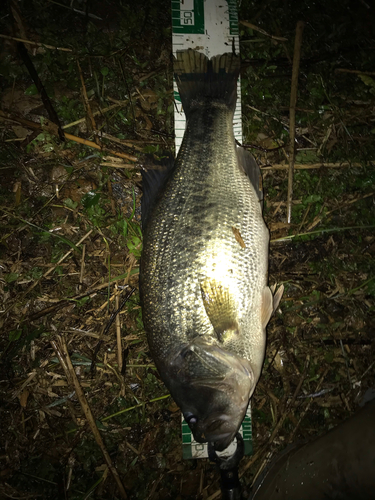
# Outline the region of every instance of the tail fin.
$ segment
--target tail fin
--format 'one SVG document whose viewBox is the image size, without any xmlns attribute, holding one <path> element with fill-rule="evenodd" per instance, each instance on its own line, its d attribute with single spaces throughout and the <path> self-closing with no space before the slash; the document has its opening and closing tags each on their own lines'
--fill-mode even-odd
<svg viewBox="0 0 375 500">
<path fill-rule="evenodd" d="M 191 49 L 181 51 L 177 51 L 174 66 L 175 77 L 178 87 L 182 103 L 187 119 L 193 107 L 209 100 L 224 102 L 230 109 L 235 110 L 237 94 L 236 90 L 237 86 L 237 81 L 240 70 L 240 58 L 230 53 L 219 55 L 209 59 L 203 54 Z"/>
</svg>

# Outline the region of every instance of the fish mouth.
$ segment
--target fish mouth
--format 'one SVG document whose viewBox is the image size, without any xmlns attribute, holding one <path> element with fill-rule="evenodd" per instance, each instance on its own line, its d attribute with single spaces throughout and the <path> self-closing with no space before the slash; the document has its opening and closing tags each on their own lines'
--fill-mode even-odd
<svg viewBox="0 0 375 500">
<path fill-rule="evenodd" d="M 235 437 L 237 430 L 236 428 L 234 431 L 228 432 L 217 433 L 207 436 L 207 441 L 212 444 L 213 444 L 215 451 L 222 451 L 224 450 L 231 444 Z"/>
<path fill-rule="evenodd" d="M 223 451 L 228 447 L 233 440 L 240 424 L 240 419 L 224 414 L 209 416 L 208 422 L 206 418 L 206 420 L 191 428 L 195 439 L 197 442 L 201 443 L 210 442 L 214 447 L 215 451 Z"/>
<path fill-rule="evenodd" d="M 223 451 L 231 444 L 235 437 L 236 433 L 235 431 L 234 433 L 230 433 L 229 436 L 224 435 L 220 436 L 217 440 L 212 441 L 215 451 L 219 452 Z"/>
<path fill-rule="evenodd" d="M 195 435 L 194 438 L 196 442 L 203 443 L 211 443 L 214 447 L 215 451 L 222 451 L 226 449 L 231 443 L 234 439 L 237 431 L 233 431 L 235 432 L 217 434 L 211 435 L 207 435 L 204 437 Z"/>
</svg>

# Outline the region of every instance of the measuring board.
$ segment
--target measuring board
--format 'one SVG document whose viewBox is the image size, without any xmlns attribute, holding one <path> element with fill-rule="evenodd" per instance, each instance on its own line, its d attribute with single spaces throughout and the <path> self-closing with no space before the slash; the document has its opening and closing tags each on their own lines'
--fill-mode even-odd
<svg viewBox="0 0 375 500">
<path fill-rule="evenodd" d="M 233 51 L 239 56 L 239 36 L 236 0 L 172 0 L 172 30 L 173 54 L 176 55 L 176 51 L 180 50 L 193 49 L 203 53 L 209 58 Z M 202 444 L 195 441 L 188 425 L 182 417 L 182 429 L 183 457 L 187 459 L 194 458 L 206 458 L 208 454 L 207 443 Z M 177 156 L 184 134 L 186 121 L 176 83 L 174 81 L 175 117 L 175 145 Z M 245 418 L 239 431 L 243 437 L 246 455 L 251 455 L 252 449 L 251 411 L 249 405 Z M 241 94 L 240 79 L 238 79 L 237 88 L 237 101 L 233 125 L 235 139 L 242 143 Z M 216 453 L 220 456 L 231 456 L 235 452 L 237 445 L 235 440 L 227 449 L 222 452 Z"/>
<path fill-rule="evenodd" d="M 234 47 L 235 54 L 239 55 L 239 36 L 236 0 L 172 0 L 172 40 L 174 57 L 177 50 L 194 49 L 205 54 L 208 58 L 225 53 L 231 53 Z M 175 117 L 175 138 L 176 156 L 179 150 L 185 130 L 185 117 L 176 83 L 174 81 Z M 234 118 L 234 136 L 242 145 L 241 95 L 240 78 L 237 84 L 237 103 Z"/>
</svg>

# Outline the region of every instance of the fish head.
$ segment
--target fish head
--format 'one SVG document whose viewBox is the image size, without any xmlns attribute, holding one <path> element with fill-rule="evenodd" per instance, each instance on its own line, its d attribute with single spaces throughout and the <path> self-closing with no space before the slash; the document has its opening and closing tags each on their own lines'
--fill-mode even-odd
<svg viewBox="0 0 375 500">
<path fill-rule="evenodd" d="M 168 377 L 165 381 L 170 390 L 173 397 L 180 407 L 196 441 L 201 443 L 208 442 L 212 443 L 216 451 L 222 451 L 232 442 L 238 430 L 245 415 L 249 400 L 255 386 L 254 374 L 248 361 L 224 350 L 218 345 L 201 340 L 196 340 L 181 349 L 169 364 Z"/>
</svg>

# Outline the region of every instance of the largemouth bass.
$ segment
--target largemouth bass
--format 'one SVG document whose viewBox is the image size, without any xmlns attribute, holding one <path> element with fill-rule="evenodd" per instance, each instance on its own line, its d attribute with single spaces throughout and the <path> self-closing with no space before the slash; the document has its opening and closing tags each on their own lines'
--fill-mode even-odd
<svg viewBox="0 0 375 500">
<path fill-rule="evenodd" d="M 233 131 L 233 118 L 236 101 L 236 88 L 240 67 L 240 59 L 231 53 L 211 58 L 192 50 L 177 52 L 174 69 L 187 124 L 181 148 L 172 169 L 164 175 L 165 181 L 161 190 L 155 189 L 156 171 L 145 177 L 143 210 L 145 222 L 140 281 L 144 323 L 151 353 L 162 379 L 180 408 L 198 442 L 211 442 L 218 451 L 225 449 L 233 439 L 240 426 L 261 371 L 265 352 L 266 327 L 273 310 L 273 296 L 267 284 L 269 234 L 262 216 L 262 195 L 259 169 L 253 157 L 245 150 L 236 146 Z"/>
</svg>

